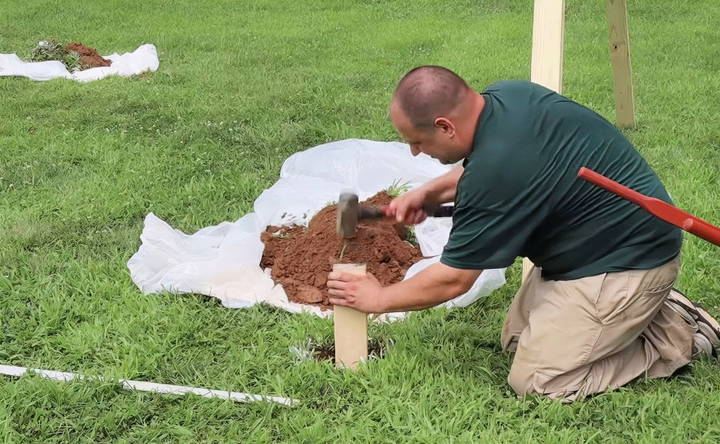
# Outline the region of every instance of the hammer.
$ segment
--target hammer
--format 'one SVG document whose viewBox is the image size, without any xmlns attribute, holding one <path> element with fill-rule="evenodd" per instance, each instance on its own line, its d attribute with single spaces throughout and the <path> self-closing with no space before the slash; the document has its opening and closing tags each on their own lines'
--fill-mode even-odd
<svg viewBox="0 0 720 444">
<path fill-rule="evenodd" d="M 367 220 L 380 219 L 386 217 L 386 213 L 381 208 L 363 205 L 359 205 L 357 195 L 353 193 L 349 193 L 345 192 L 340 194 L 338 201 L 336 215 L 336 229 L 339 236 L 346 239 L 355 237 L 356 233 L 356 227 L 359 220 Z M 454 206 L 428 206 L 423 209 L 430 217 L 452 217 Z"/>
</svg>

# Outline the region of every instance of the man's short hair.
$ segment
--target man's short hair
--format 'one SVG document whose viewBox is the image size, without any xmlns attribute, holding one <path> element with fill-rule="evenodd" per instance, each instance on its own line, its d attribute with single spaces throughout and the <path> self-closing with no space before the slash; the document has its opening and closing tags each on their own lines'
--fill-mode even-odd
<svg viewBox="0 0 720 444">
<path fill-rule="evenodd" d="M 466 82 L 454 72 L 446 68 L 432 65 L 418 66 L 405 74 L 398 84 L 393 96 L 402 111 L 406 114 L 413 125 L 419 128 L 433 126 L 436 117 L 449 114 L 463 99 L 470 90 Z"/>
</svg>

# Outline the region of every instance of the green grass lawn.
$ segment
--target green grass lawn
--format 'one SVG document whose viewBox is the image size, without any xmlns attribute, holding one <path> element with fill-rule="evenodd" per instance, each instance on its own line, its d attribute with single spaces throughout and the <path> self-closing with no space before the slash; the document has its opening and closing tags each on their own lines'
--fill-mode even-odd
<svg viewBox="0 0 720 444">
<path fill-rule="evenodd" d="M 159 72 L 136 78 L 111 78 L 86 84 L 62 80 L 42 82 L 0 77 L 0 364 L 6 364 L 298 398 L 303 402 L 297 408 L 128 392 L 113 383 L 59 383 L 33 377 L 0 379 L 0 442 L 157 441 L 443 442 L 447 441 L 566 442 L 607 441 L 712 442 L 720 439 L 720 367 L 709 360 L 698 361 L 670 381 L 639 381 L 624 389 L 568 406 L 537 398 L 517 399 L 505 381 L 511 358 L 500 351 L 499 333 L 506 308 L 519 284 L 520 261 L 508 270 L 508 285 L 470 308 L 452 311 L 430 310 L 390 325 L 371 325 L 370 335 L 394 343 L 383 360 L 370 361 L 359 373 L 337 372 L 330 364 L 296 360 L 288 349 L 307 340 L 330 341 L 332 322 L 260 306 L 246 310 L 224 309 L 215 299 L 197 295 L 143 295 L 130 280 L 125 262 L 137 250 L 144 217 L 150 211 L 186 232 L 238 218 L 252 209 L 253 199 L 276 180 L 283 160 L 290 154 L 329 141 L 347 138 L 398 139 L 386 116 L 387 103 L 398 77 L 417 64 L 440 64 L 452 68 L 479 90 L 499 79 L 528 79 L 532 14 L 531 1 L 234 1 L 60 2 L 4 0 L 0 17 L 0 52 L 27 56 L 39 39 L 78 40 L 105 53 L 131 51 L 144 42 L 157 44 L 161 62 Z M 720 1 L 630 1 L 629 12 L 638 127 L 626 133 L 664 180 L 677 205 L 716 224 L 720 223 L 720 45 L 718 41 Z M 565 94 L 614 120 L 614 108 L 605 11 L 603 1 L 567 1 Z M 679 287 L 720 316 L 720 250 L 688 234 Z"/>
</svg>

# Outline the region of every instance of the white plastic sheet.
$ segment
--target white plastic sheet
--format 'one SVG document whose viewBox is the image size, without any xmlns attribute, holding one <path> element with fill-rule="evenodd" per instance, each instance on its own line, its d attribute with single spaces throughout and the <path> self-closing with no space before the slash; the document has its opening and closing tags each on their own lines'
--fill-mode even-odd
<svg viewBox="0 0 720 444">
<path fill-rule="evenodd" d="M 283 163 L 279 180 L 256 199 L 253 212 L 234 222 L 224 222 L 218 225 L 204 228 L 191 235 L 177 231 L 151 213 L 146 217 L 139 250 L 127 263 L 132 279 L 144 293 L 167 292 L 198 293 L 216 297 L 228 308 L 243 308 L 262 302 L 293 312 L 308 312 L 323 316 L 331 315 L 331 311 L 321 311 L 318 307 L 289 302 L 281 286 L 274 284 L 268 270 L 262 271 L 259 265 L 263 249 L 260 234 L 268 225 L 307 224 L 311 217 L 330 202 L 336 201 L 341 191 L 352 190 L 363 200 L 399 182 L 414 188 L 446 172 L 451 168 L 423 155 L 412 157 L 406 144 L 352 139 L 321 145 L 292 155 Z M 445 218 L 430 218 L 416 227 L 416 237 L 424 256 L 433 256 L 419 262 L 408 270 L 406 279 L 438 260 L 449 234 L 452 220 Z M 465 306 L 505 284 L 504 269 L 484 271 L 469 292 L 443 304 L 449 307 Z M 391 314 L 384 319 L 400 318 L 404 314 Z"/>
<path fill-rule="evenodd" d="M 15 54 L 0 54 L 0 76 L 22 76 L 38 81 L 44 81 L 59 78 L 65 78 L 83 82 L 97 80 L 112 75 L 127 77 L 147 71 L 156 71 L 159 66 L 159 61 L 156 47 L 152 44 L 144 44 L 131 53 L 118 54 L 114 53 L 103 57 L 112 61 L 112 66 L 92 68 L 72 73 L 67 70 L 64 64 L 58 61 L 30 62 L 23 61 Z"/>
</svg>

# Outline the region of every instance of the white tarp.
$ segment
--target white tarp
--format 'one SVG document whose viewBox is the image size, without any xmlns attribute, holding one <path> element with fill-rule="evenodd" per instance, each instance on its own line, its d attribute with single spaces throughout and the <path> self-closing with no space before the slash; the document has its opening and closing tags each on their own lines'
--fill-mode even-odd
<svg viewBox="0 0 720 444">
<path fill-rule="evenodd" d="M 44 81 L 59 78 L 65 78 L 85 82 L 96 80 L 112 75 L 127 77 L 147 71 L 156 71 L 159 66 L 159 61 L 156 48 L 153 44 L 143 44 L 133 52 L 121 54 L 114 53 L 103 57 L 112 61 L 111 66 L 91 68 L 73 73 L 68 71 L 63 63 L 58 61 L 30 62 L 25 62 L 15 54 L 0 54 L 0 76 L 22 76 L 38 81 Z"/>
<path fill-rule="evenodd" d="M 314 214 L 331 202 L 336 201 L 341 191 L 352 190 L 363 200 L 399 182 L 406 183 L 413 188 L 448 171 L 451 167 L 442 164 L 423 154 L 413 158 L 406 144 L 353 139 L 347 139 L 318 146 L 290 156 L 282 166 L 279 180 L 256 199 L 253 212 L 235 221 L 204 228 L 191 235 L 181 233 L 151 213 L 147 215 L 141 237 L 142 245 L 127 263 L 132 279 L 145 294 L 165 291 L 181 293 L 198 293 L 216 297 L 228 308 L 243 308 L 262 302 L 293 312 L 309 312 L 322 316 L 332 315 L 331 311 L 321 311 L 318 307 L 289 302 L 281 286 L 274 284 L 268 270 L 262 271 L 259 265 L 263 250 L 260 234 L 268 225 L 307 224 Z M 417 263 L 407 271 L 406 278 L 437 261 L 448 238 L 451 222 L 450 218 L 430 218 L 416 226 L 416 237 L 424 256 L 433 256 Z M 504 269 L 484 271 L 469 292 L 445 303 L 447 307 L 466 306 L 503 285 L 505 281 Z M 385 318 L 397 318 L 403 315 L 393 315 Z"/>
</svg>

